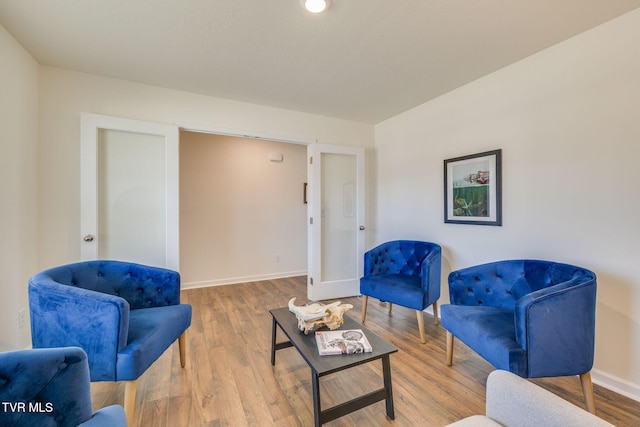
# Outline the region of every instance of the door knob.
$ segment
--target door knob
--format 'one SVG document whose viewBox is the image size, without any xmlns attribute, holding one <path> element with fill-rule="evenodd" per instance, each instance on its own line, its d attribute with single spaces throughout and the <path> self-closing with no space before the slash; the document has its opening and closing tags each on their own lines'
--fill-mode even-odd
<svg viewBox="0 0 640 427">
<path fill-rule="evenodd" d="M 359 228 L 359 230 L 363 231 L 364 229 L 365 231 L 365 226 L 361 225 Z"/>
<path fill-rule="evenodd" d="M 90 242 L 94 240 L 94 236 L 90 234 L 88 234 L 84 236 L 83 239 L 86 242 Z"/>
</svg>

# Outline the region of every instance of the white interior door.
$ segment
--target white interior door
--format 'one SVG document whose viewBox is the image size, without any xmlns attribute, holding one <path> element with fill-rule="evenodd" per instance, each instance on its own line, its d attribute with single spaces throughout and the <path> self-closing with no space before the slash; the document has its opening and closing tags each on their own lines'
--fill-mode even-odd
<svg viewBox="0 0 640 427">
<path fill-rule="evenodd" d="M 179 134 L 178 127 L 92 114 L 81 114 L 81 256 L 82 260 L 101 259 L 114 259 L 158 266 L 179 270 L 179 239 L 178 154 Z"/>
<path fill-rule="evenodd" d="M 309 183 L 307 196 L 309 204 L 308 246 L 308 298 L 313 301 L 359 295 L 359 280 L 362 275 L 365 233 L 364 149 L 360 147 L 337 146 L 311 143 L 308 147 L 309 165 L 308 179 Z"/>
</svg>

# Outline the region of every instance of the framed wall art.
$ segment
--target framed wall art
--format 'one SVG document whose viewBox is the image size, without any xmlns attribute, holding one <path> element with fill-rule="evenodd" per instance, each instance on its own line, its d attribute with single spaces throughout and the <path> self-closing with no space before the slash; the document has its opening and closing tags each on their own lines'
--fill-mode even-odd
<svg viewBox="0 0 640 427">
<path fill-rule="evenodd" d="M 444 223 L 450 223 L 484 225 L 502 226 L 501 163 L 501 149 L 486 152 L 444 160 Z"/>
</svg>

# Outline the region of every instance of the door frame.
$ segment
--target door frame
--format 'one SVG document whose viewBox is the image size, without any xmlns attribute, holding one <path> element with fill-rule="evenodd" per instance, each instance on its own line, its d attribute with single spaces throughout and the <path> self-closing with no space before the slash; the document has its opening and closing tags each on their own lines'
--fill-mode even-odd
<svg viewBox="0 0 640 427">
<path fill-rule="evenodd" d="M 177 126 L 89 113 L 81 113 L 81 186 L 80 190 L 81 210 L 80 233 L 81 239 L 80 254 L 82 260 L 92 260 L 98 258 L 98 212 L 97 205 L 98 181 L 97 176 L 98 130 L 102 129 L 161 136 L 165 137 L 166 161 L 166 183 L 165 187 L 166 207 L 166 241 L 165 245 L 166 267 L 179 272 L 179 136 L 179 130 Z M 85 241 L 85 236 L 93 236 L 93 240 Z"/>
<path fill-rule="evenodd" d="M 364 147 L 341 145 L 315 144 L 308 147 L 308 155 L 309 159 L 308 168 L 308 227 L 308 269 L 307 292 L 308 299 L 313 301 L 340 298 L 359 295 L 359 280 L 363 273 L 363 269 L 366 234 L 365 175 L 365 151 Z M 333 281 L 323 282 L 322 277 L 322 223 L 323 219 L 321 198 L 322 190 L 321 186 L 322 180 L 322 157 L 323 153 L 350 155 L 356 156 L 356 175 L 357 183 L 355 205 L 356 224 L 358 228 L 356 232 L 356 277 Z"/>
<path fill-rule="evenodd" d="M 327 147 L 349 154 L 359 151 L 358 162 L 358 180 L 363 183 L 365 179 L 364 168 L 364 147 L 318 144 L 317 139 L 313 138 L 251 130 L 244 130 L 188 123 L 176 123 L 169 125 L 103 115 L 88 113 L 81 113 L 81 200 L 90 201 L 94 207 L 94 211 L 89 215 L 81 214 L 81 238 L 89 234 L 95 234 L 97 229 L 97 187 L 96 164 L 98 129 L 106 129 L 165 136 L 167 141 L 167 248 L 167 268 L 179 271 L 179 130 L 283 142 L 320 148 Z M 88 245 L 82 242 L 81 249 L 81 259 L 95 259 L 97 254 L 97 243 L 94 239 L 93 245 Z M 312 279 L 313 269 L 311 261 L 312 230 L 307 233 L 308 258 L 307 267 L 307 277 Z M 364 203 L 365 191 L 357 191 L 360 220 L 360 225 L 364 227 L 365 204 Z M 364 253 L 365 233 L 358 232 L 358 252 Z M 312 196 L 313 172 L 311 167 L 308 163 L 309 197 L 310 201 Z M 310 203 L 307 212 L 308 221 L 314 214 L 312 210 L 316 204 Z M 362 275 L 362 260 L 360 255 L 357 262 L 357 274 Z M 324 299 L 338 297 L 329 293 L 317 294 Z M 308 291 L 309 299 L 313 295 Z"/>
<path fill-rule="evenodd" d="M 333 149 L 334 153 L 353 154 L 358 151 L 358 181 L 364 185 L 366 177 L 365 172 L 365 148 L 357 146 L 320 144 L 317 139 L 287 134 L 280 134 L 248 129 L 239 129 L 182 122 L 178 122 L 177 126 L 184 131 L 222 135 L 244 138 L 261 139 L 307 146 L 308 152 L 311 147 Z M 336 298 L 346 296 L 334 292 L 335 286 L 326 291 L 320 291 L 320 287 L 316 286 L 316 290 L 310 291 L 314 273 L 312 259 L 317 251 L 312 252 L 313 236 L 314 231 L 309 223 L 314 215 L 313 210 L 315 205 L 319 207 L 319 203 L 314 204 L 312 200 L 315 180 L 312 165 L 307 162 L 307 200 L 309 201 L 307 211 L 307 297 L 312 300 Z M 357 259 L 357 268 L 358 282 L 363 270 L 363 257 L 366 241 L 366 234 L 364 230 L 366 218 L 365 192 L 364 187 L 357 193 L 360 218 L 360 229 L 358 235 L 357 251 L 360 255 Z M 358 290 L 349 292 L 350 296 L 359 294 L 359 285 Z M 320 213 L 315 214 L 320 219 Z"/>
</svg>

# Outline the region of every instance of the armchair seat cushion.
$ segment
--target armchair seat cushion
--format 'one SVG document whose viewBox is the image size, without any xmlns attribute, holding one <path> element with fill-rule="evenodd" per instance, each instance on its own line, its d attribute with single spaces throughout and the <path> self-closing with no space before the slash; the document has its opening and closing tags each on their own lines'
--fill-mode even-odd
<svg viewBox="0 0 640 427">
<path fill-rule="evenodd" d="M 180 336 L 190 325 L 192 307 L 189 304 L 178 305 L 134 310 L 130 312 L 128 339 L 127 346 L 117 355 L 117 381 L 136 380 L 156 360 L 160 357 L 167 348 L 180 337 Z"/>
<path fill-rule="evenodd" d="M 399 274 L 384 274 L 386 275 L 366 276 L 361 278 L 360 285 L 360 292 L 364 295 L 374 296 L 383 301 L 418 310 L 422 310 L 427 304 L 425 300 L 426 296 L 424 289 L 422 289 L 420 276 L 411 276 Z"/>
<path fill-rule="evenodd" d="M 520 346 L 516 340 L 514 317 L 514 311 L 498 307 L 476 306 L 461 306 L 443 305 L 441 309 L 442 317 L 442 326 L 494 366 L 499 369 L 507 370 L 524 376 L 526 365 L 526 351 Z"/>
</svg>

